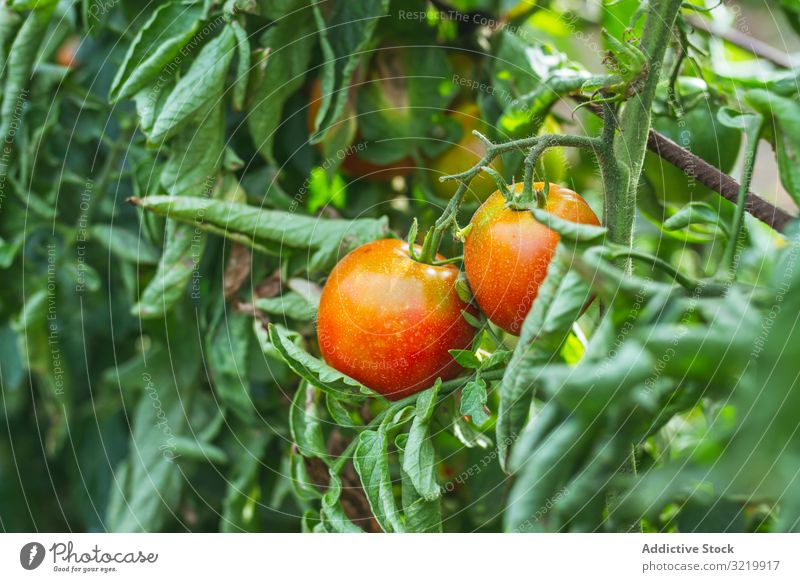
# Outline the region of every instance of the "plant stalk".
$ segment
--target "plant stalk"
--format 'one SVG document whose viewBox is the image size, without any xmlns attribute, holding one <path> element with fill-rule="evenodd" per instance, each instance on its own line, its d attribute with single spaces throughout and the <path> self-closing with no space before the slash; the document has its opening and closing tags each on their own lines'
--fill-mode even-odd
<svg viewBox="0 0 800 582">
<path fill-rule="evenodd" d="M 737 205 L 730 232 L 721 264 L 727 266 L 727 276 L 732 280 L 735 276 L 738 264 L 736 251 L 742 232 L 748 192 L 753 176 L 757 152 L 761 135 L 763 131 L 765 122 L 762 117 L 746 131 L 747 146 L 745 154 L 743 174 L 738 193 Z"/>
<path fill-rule="evenodd" d="M 673 27 L 682 4 L 682 0 L 651 0 L 648 6 L 640 47 L 647 57 L 647 66 L 644 78 L 637 93 L 627 101 L 620 119 L 619 134 L 615 137 L 613 152 L 619 168 L 618 174 L 614 171 L 608 179 L 604 174 L 606 190 L 606 214 L 605 219 L 610 241 L 631 248 L 633 243 L 633 229 L 638 187 L 644 160 L 651 123 L 651 109 L 661 75 L 664 58 L 669 45 Z"/>
</svg>

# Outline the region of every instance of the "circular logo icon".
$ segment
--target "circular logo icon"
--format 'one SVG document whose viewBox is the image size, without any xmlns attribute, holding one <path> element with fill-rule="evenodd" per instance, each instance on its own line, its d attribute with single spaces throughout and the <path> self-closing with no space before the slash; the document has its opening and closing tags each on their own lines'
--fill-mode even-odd
<svg viewBox="0 0 800 582">
<path fill-rule="evenodd" d="M 27 570 L 33 570 L 40 566 L 45 557 L 45 549 L 43 545 L 37 542 L 30 542 L 23 546 L 20 552 L 20 562 L 23 568 Z"/>
</svg>

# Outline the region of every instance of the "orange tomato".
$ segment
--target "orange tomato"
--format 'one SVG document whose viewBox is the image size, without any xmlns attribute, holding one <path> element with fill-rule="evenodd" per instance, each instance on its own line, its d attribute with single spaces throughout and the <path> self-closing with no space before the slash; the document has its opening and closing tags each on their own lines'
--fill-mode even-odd
<svg viewBox="0 0 800 582">
<path fill-rule="evenodd" d="M 555 252 L 559 239 L 558 234 L 536 220 L 530 211 L 509 208 L 502 194 L 498 190 L 476 212 L 470 223 L 472 227 L 466 237 L 464 249 L 464 266 L 469 283 L 478 305 L 491 321 L 509 333 L 519 335 L 522 324 L 534 301 Z M 546 201 L 545 210 L 563 219 L 584 224 L 600 225 L 599 220 L 583 198 L 575 192 L 552 183 Z M 515 192 L 516 196 L 522 191 L 523 183 L 517 183 Z M 534 188 L 544 188 L 544 183 L 535 183 Z"/>
<path fill-rule="evenodd" d="M 392 400 L 400 399 L 431 386 L 437 378 L 451 379 L 462 370 L 449 353 L 449 349 L 469 349 L 476 330 L 462 317 L 462 310 L 475 310 L 459 298 L 455 286 L 459 270 L 452 265 L 434 266 L 410 259 L 408 243 L 388 239 L 367 243 L 348 254 L 334 269 L 324 287 L 319 308 L 317 334 L 321 353 L 329 365 Z"/>
</svg>

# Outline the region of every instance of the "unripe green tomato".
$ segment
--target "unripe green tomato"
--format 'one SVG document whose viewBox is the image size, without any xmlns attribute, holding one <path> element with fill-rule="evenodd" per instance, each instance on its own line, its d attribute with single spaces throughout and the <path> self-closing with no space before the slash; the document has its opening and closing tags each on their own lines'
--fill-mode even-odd
<svg viewBox="0 0 800 582">
<path fill-rule="evenodd" d="M 737 159 L 741 143 L 741 131 L 727 127 L 717 120 L 718 105 L 709 98 L 699 98 L 695 95 L 684 99 L 691 104 L 680 118 L 676 119 L 666 113 L 653 115 L 652 127 L 679 145 L 689 150 L 707 162 L 726 173 L 731 170 Z M 713 195 L 712 191 L 698 181 L 652 152 L 647 152 L 643 169 L 645 177 L 651 185 L 654 196 L 663 205 L 683 206 L 691 201 L 705 200 Z"/>
<path fill-rule="evenodd" d="M 432 159 L 429 164 L 432 178 L 431 187 L 435 195 L 443 199 L 449 199 L 454 195 L 458 187 L 458 183 L 454 181 L 440 182 L 439 177 L 462 172 L 478 162 L 486 154 L 486 145 L 471 132 L 476 129 L 482 133 L 486 133 L 486 125 L 480 118 L 480 111 L 475 103 L 467 103 L 457 108 L 449 115 L 461 125 L 462 132 L 460 140 L 442 153 Z M 480 172 L 470 182 L 467 197 L 468 201 L 476 199 L 481 202 L 485 200 L 497 190 L 497 184 L 491 176 L 484 172 Z M 500 173 L 504 172 L 501 158 L 497 158 L 492 162 L 491 167 Z"/>
</svg>

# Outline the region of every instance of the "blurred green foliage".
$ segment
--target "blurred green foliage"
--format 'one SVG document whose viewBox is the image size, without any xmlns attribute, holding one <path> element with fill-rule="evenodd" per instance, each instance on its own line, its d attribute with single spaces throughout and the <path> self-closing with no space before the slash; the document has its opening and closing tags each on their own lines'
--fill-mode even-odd
<svg viewBox="0 0 800 582">
<path fill-rule="evenodd" d="M 431 193 L 427 161 L 459 142 L 463 129 L 447 112 L 474 102 L 494 142 L 555 130 L 596 135 L 602 123 L 591 111 L 546 90 L 560 81 L 601 73 L 608 49 L 597 32 L 602 25 L 618 40 L 637 42 L 639 2 L 458 0 L 449 11 L 423 0 L 372 0 L 313 3 L 307 0 L 49 0 L 25 0 L 0 5 L 0 128 L 5 139 L 0 154 L 0 527 L 6 531 L 630 531 L 792 531 L 800 528 L 800 443 L 797 435 L 800 286 L 797 227 L 782 235 L 750 218 L 736 248 L 736 276 L 729 278 L 722 260 L 734 206 L 706 189 L 687 188 L 685 175 L 649 156 L 636 231 L 636 249 L 654 260 L 636 260 L 627 273 L 593 233 L 557 224 L 563 243 L 519 340 L 484 325 L 473 353 L 459 354 L 466 376 L 392 405 L 320 361 L 315 344 L 314 321 L 321 285 L 341 254 L 373 239 L 406 235 L 414 219 L 427 229 L 446 203 Z M 731 45 L 680 26 L 654 109 L 656 127 L 727 172 L 739 153 L 740 129 L 732 119 L 741 111 L 762 117 L 788 194 L 800 201 L 797 155 L 800 118 L 796 73 L 769 66 Z M 602 212 L 604 191 L 593 156 L 560 150 L 545 166 Z M 503 155 L 503 177 L 521 179 L 522 152 Z M 730 27 L 737 15 L 720 5 L 702 17 Z M 672 99 L 678 76 L 702 89 Z M 459 241 L 448 237 L 442 250 L 449 257 L 461 255 Z M 796 3 L 783 1 L 785 17 L 797 25 Z M 468 201 L 458 216 L 466 225 L 476 203 Z M 465 155 L 462 172 L 478 161 Z M 599 299 L 584 313 L 586 297 Z"/>
</svg>

